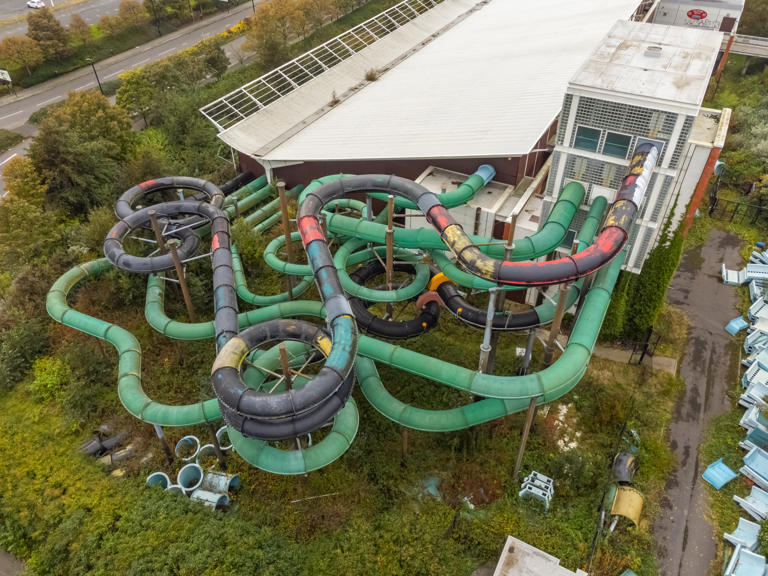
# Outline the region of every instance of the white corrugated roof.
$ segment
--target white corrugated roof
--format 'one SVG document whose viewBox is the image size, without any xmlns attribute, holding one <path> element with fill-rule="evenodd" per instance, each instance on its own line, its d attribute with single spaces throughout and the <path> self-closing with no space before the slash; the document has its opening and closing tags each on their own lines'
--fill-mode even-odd
<svg viewBox="0 0 768 576">
<path fill-rule="evenodd" d="M 320 77 L 219 135 L 224 141 L 243 152 L 272 161 L 487 157 L 515 156 L 529 152 L 559 111 L 569 79 L 617 19 L 627 18 L 638 4 L 637 0 L 538 0 L 530 4 L 506 0 L 447 0 L 442 4 L 334 68 L 328 74 L 345 65 L 354 72 L 339 71 L 347 82 L 353 77 L 357 83 L 372 61 L 392 60 L 418 48 L 374 81 L 364 85 L 334 107 L 326 107 L 331 92 Z M 442 32 L 430 42 L 422 46 L 419 33 L 426 37 L 442 27 Z"/>
<path fill-rule="evenodd" d="M 722 44 L 723 33 L 699 28 L 653 24 L 646 24 L 624 21 L 616 22 L 606 38 L 574 76 L 571 83 L 572 87 L 599 91 L 603 93 L 613 92 L 646 101 L 650 100 L 667 105 L 698 108 L 704 97 L 715 60 Z"/>
</svg>

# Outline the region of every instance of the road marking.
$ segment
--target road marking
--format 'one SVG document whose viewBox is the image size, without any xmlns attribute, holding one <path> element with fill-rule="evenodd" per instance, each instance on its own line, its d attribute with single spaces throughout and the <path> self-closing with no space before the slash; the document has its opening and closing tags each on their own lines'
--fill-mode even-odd
<svg viewBox="0 0 768 576">
<path fill-rule="evenodd" d="M 114 76 L 116 76 L 120 74 L 126 70 L 124 69 L 122 69 L 118 71 L 105 76 L 104 75 L 104 79 L 108 79 Z"/>
<path fill-rule="evenodd" d="M 40 103 L 40 106 L 43 106 L 49 103 L 53 102 L 62 98 L 62 96 L 57 96 L 53 98 Z"/>
<path fill-rule="evenodd" d="M 15 153 L 5 160 L 1 162 L 0 161 L 0 166 L 2 166 L 18 155 Z"/>
<path fill-rule="evenodd" d="M 7 118 L 20 114 L 24 111 L 22 110 L 0 117 L 0 120 L 6 119 Z"/>
<path fill-rule="evenodd" d="M 171 48 L 169 49 L 168 49 L 159 53 L 160 57 L 161 56 L 165 54 L 166 54 L 175 50 L 175 48 Z"/>
<path fill-rule="evenodd" d="M 136 63 L 136 66 L 138 66 L 149 61 L 152 58 L 146 58 Z"/>
<path fill-rule="evenodd" d="M 93 82 L 89 82 L 88 84 L 81 86 L 75 89 L 78 91 L 85 89 L 93 85 Z"/>
</svg>

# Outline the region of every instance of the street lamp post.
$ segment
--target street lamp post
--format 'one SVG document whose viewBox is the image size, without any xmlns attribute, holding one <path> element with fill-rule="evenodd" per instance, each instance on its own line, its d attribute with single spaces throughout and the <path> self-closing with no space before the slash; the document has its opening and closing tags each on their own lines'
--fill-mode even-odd
<svg viewBox="0 0 768 576">
<path fill-rule="evenodd" d="M 86 58 L 86 62 L 88 62 L 91 66 L 97 82 L 100 91 L 103 96 L 104 94 L 103 88 L 96 70 L 95 67 L 94 62 L 92 58 Z"/>
<path fill-rule="evenodd" d="M 251 0 L 253 12 L 255 16 L 256 10 L 255 8 L 255 4 L 254 0 Z"/>
</svg>

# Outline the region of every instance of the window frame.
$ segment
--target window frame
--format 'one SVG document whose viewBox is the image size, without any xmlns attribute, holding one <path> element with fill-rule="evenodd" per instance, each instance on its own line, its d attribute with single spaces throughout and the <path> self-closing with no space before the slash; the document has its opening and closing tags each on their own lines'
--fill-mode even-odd
<svg viewBox="0 0 768 576">
<path fill-rule="evenodd" d="M 579 150 L 587 152 L 597 153 L 600 147 L 601 142 L 603 138 L 603 130 L 585 125 L 577 125 L 574 134 L 573 145 L 573 149 Z M 594 149 L 590 149 L 584 148 L 577 146 L 577 142 L 579 138 L 579 130 L 583 128 L 583 129 L 587 130 L 592 130 L 598 133 L 596 144 Z"/>
<path fill-rule="evenodd" d="M 634 150 L 632 143 L 635 136 L 625 133 L 608 130 L 606 130 L 605 136 L 603 139 L 601 154 L 615 158 L 622 159 L 626 160 L 629 156 L 630 152 Z M 611 134 L 615 135 L 629 138 L 629 140 L 625 154 L 622 156 L 617 155 L 606 152 L 606 147 L 608 144 L 608 139 Z"/>
</svg>

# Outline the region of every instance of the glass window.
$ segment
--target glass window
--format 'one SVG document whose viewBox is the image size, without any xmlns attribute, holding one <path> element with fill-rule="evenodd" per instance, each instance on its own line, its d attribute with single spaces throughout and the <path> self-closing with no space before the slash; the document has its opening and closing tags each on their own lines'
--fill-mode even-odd
<svg viewBox="0 0 768 576">
<path fill-rule="evenodd" d="M 603 152 L 606 155 L 622 158 L 626 158 L 628 153 L 631 141 L 631 137 L 626 135 L 608 132 L 606 136 Z"/>
<path fill-rule="evenodd" d="M 580 126 L 577 128 L 574 147 L 578 149 L 596 152 L 597 150 L 601 134 L 601 130 Z"/>
</svg>

